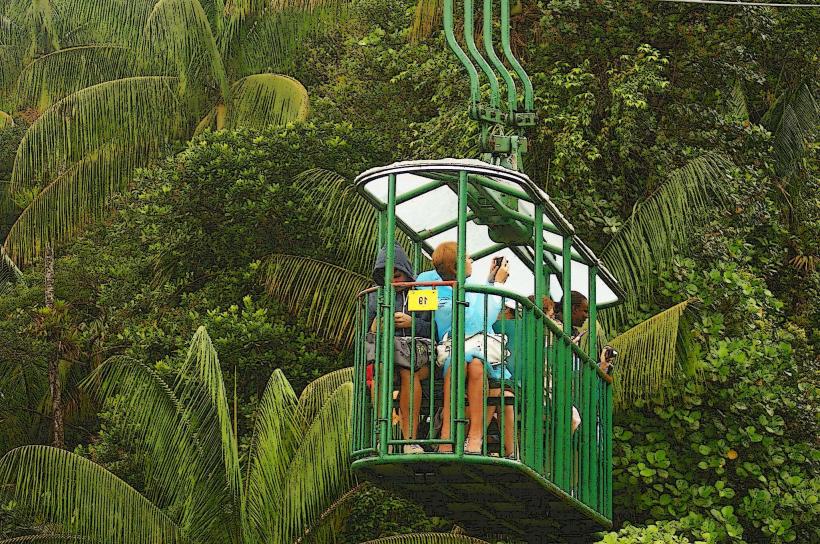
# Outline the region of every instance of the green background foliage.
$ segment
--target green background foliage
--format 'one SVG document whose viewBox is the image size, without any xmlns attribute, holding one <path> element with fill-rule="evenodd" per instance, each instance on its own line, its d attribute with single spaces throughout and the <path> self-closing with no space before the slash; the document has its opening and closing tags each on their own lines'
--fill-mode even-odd
<svg viewBox="0 0 820 544">
<path fill-rule="evenodd" d="M 531 133 L 525 169 L 572 221 L 582 238 L 599 252 L 634 222 L 641 205 L 669 188 L 670 174 L 708 153 L 727 162 L 721 178 L 697 199 L 679 191 L 688 216 L 682 236 L 668 238 L 670 260 L 644 254 L 635 263 L 654 282 L 617 323 L 616 334 L 677 303 L 693 299 L 682 318 L 678 359 L 664 388 L 643 393 L 615 412 L 615 531 L 602 537 L 606 544 L 820 542 L 820 374 L 820 256 L 820 172 L 816 134 L 819 67 L 815 41 L 820 22 L 817 10 L 737 9 L 604 0 L 525 3 L 514 17 L 514 46 L 535 83 L 538 125 Z M 270 255 L 286 254 L 340 264 L 348 255 L 349 243 L 315 213 L 321 196 L 304 190 L 301 173 L 320 168 L 348 180 L 364 169 L 400 159 L 475 156 L 477 127 L 466 118 L 467 80 L 437 33 L 414 43 L 408 40 L 415 4 L 404 0 L 358 0 L 327 34 L 307 36 L 289 74 L 304 84 L 311 95 L 311 120 L 279 127 L 204 132 L 189 142 L 173 142 L 174 152 L 135 174 L 109 214 L 59 250 L 55 291 L 65 310 L 61 333 L 77 347 L 61 363 L 61 382 L 71 405 L 67 421 L 67 445 L 147 493 L 145 453 L 131 443 L 125 400 L 117 395 L 98 403 L 84 395 L 78 383 L 111 356 L 123 355 L 150 365 L 167 378 L 179 368 L 195 330 L 205 324 L 220 358 L 229 405 L 238 404 L 240 457 L 249 455 L 254 415 L 271 371 L 281 369 L 299 393 L 314 378 L 349 364 L 349 354 L 311 326 L 307 308 L 295 312 L 265 291 L 263 270 Z M 42 270 L 32 265 L 14 290 L 0 296 L 0 454 L 20 444 L 49 442 L 47 360 L 56 348 L 54 338 L 35 334 L 31 325 L 43 301 Z M 350 496 L 337 523 L 337 541 L 354 543 L 411 532 L 451 532 L 453 525 L 368 485 Z M 5 190 L 25 120 L 0 130 L 0 177 L 4 231 L 20 211 Z M 0 498 L 0 538 L 55 530 L 11 500 Z"/>
</svg>

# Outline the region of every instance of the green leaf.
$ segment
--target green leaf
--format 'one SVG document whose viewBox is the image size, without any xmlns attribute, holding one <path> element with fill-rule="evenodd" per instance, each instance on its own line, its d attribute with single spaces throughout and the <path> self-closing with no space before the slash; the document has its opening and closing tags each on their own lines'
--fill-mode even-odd
<svg viewBox="0 0 820 544">
<path fill-rule="evenodd" d="M 714 153 L 707 153 L 690 161 L 682 167 L 670 173 L 666 182 L 650 196 L 636 205 L 633 213 L 620 230 L 608 243 L 600 254 L 602 260 L 619 281 L 627 295 L 624 303 L 601 313 L 601 318 L 608 330 L 616 330 L 638 312 L 642 303 L 651 300 L 658 280 L 659 273 L 666 269 L 677 254 L 675 247 L 685 242 L 692 231 L 692 225 L 708 216 L 704 211 L 720 202 L 720 185 L 725 182 L 734 166 L 727 157 Z"/>
<path fill-rule="evenodd" d="M 303 121 L 307 118 L 309 111 L 309 100 L 307 91 L 300 82 L 287 76 L 267 73 L 249 76 L 239 80 L 232 86 L 232 100 L 228 109 L 228 127 L 236 127 L 263 128 L 269 125 L 283 125 L 289 122 Z"/>
<path fill-rule="evenodd" d="M 627 405 L 637 399 L 648 399 L 663 391 L 664 384 L 677 372 L 681 371 L 677 356 L 677 345 L 682 314 L 694 299 L 690 299 L 669 308 L 642 322 L 611 340 L 610 344 L 619 352 L 616 369 L 615 390 L 615 401 L 618 406 Z"/>
<path fill-rule="evenodd" d="M 369 277 L 352 272 L 336 265 L 305 257 L 282 254 L 275 254 L 268 258 L 264 266 L 263 277 L 267 292 L 284 303 L 291 312 L 298 315 L 304 312 L 308 326 L 315 330 L 324 337 L 332 340 L 341 346 L 348 346 L 352 343 L 355 327 L 355 301 L 358 293 L 371 286 L 372 281 Z"/>
<path fill-rule="evenodd" d="M 152 544 L 157 542 L 178 543 L 187 542 L 180 529 L 167 515 L 123 481 L 93 462 L 70 452 L 61 449 L 43 446 L 26 446 L 10 451 L 0 461 L 0 482 L 8 488 L 9 495 L 20 504 L 53 523 L 58 523 L 75 535 L 88 540 L 118 544 Z"/>
<path fill-rule="evenodd" d="M 43 112 L 54 103 L 84 88 L 108 81 L 122 78 L 134 74 L 135 70 L 133 52 L 124 46 L 108 44 L 102 45 L 87 45 L 63 49 L 39 57 L 24 67 L 18 79 L 18 99 L 20 108 L 34 107 Z"/>
</svg>

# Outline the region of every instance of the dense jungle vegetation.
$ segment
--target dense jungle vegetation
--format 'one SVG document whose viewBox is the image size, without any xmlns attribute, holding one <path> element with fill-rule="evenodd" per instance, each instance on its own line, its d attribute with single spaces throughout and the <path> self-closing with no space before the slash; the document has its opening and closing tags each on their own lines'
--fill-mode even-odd
<svg viewBox="0 0 820 544">
<path fill-rule="evenodd" d="M 5 241 L 0 270 L 0 457 L 0 543 L 87 541 L 129 544 L 153 542 L 360 542 L 406 534 L 389 542 L 474 542 L 445 519 L 425 516 L 419 507 L 354 480 L 347 467 L 351 294 L 368 285 L 376 242 L 345 189 L 360 171 L 397 160 L 476 156 L 476 125 L 467 118 L 467 79 L 438 30 L 435 1 L 355 0 L 349 3 L 179 0 L 85 3 L 73 0 L 0 0 L 0 233 Z M 820 108 L 820 9 L 778 9 L 601 0 L 547 0 L 517 4 L 513 16 L 513 45 L 534 83 L 538 118 L 524 170 L 553 200 L 626 287 L 630 302 L 603 318 L 612 337 L 642 323 L 665 339 L 663 345 L 633 345 L 625 356 L 615 418 L 615 531 L 600 538 L 607 543 L 820 543 Z"/>
</svg>

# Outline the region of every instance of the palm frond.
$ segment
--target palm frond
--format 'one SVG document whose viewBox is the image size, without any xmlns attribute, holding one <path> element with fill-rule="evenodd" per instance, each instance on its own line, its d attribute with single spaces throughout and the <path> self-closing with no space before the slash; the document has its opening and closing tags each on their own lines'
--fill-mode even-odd
<svg viewBox="0 0 820 544">
<path fill-rule="evenodd" d="M 134 70 L 132 52 L 124 46 L 108 44 L 104 45 L 87 45 L 63 49 L 39 57 L 25 66 L 19 77 L 17 90 L 20 110 L 32 106 L 42 112 L 55 102 L 86 87 L 132 75 Z"/>
<path fill-rule="evenodd" d="M 676 254 L 676 248 L 687 240 L 692 230 L 692 225 L 699 223 L 706 214 L 706 210 L 720 202 L 720 184 L 729 179 L 734 166 L 728 158 L 714 153 L 707 153 L 689 161 L 682 167 L 670 173 L 668 180 L 650 196 L 636 206 L 631 216 L 600 253 L 602 260 L 620 282 L 627 295 L 624 304 L 602 311 L 600 319 L 609 331 L 616 331 L 640 305 L 651 298 L 659 273 L 667 268 Z"/>
<path fill-rule="evenodd" d="M 366 274 L 371 270 L 377 252 L 378 224 L 378 217 L 375 211 L 355 189 L 352 183 L 344 177 L 332 171 L 320 168 L 313 168 L 300 173 L 295 180 L 295 188 L 312 201 L 311 211 L 319 229 L 331 231 L 336 243 L 338 264 L 359 273 Z M 399 232 L 399 242 L 408 243 Z"/>
<path fill-rule="evenodd" d="M 776 168 L 779 175 L 784 176 L 796 168 L 806 151 L 806 142 L 811 141 L 818 128 L 820 117 L 820 110 L 811 89 L 807 83 L 802 83 L 796 90 L 784 93 L 777 102 L 763 118 L 763 123 L 772 133 L 772 147 L 777 160 Z"/>
<path fill-rule="evenodd" d="M 182 87 L 190 92 L 198 92 L 202 87 L 212 86 L 219 91 L 223 102 L 229 101 L 230 89 L 226 72 L 220 52 L 207 15 L 198 0 L 159 0 L 151 12 L 146 23 L 145 40 L 153 48 L 156 56 L 163 59 L 167 70 L 174 70 L 180 79 Z"/>
<path fill-rule="evenodd" d="M 46 244 L 55 245 L 74 235 L 85 225 L 108 209 L 110 197 L 123 188 L 133 169 L 133 165 L 121 160 L 128 152 L 115 146 L 109 145 L 91 154 L 62 173 L 40 191 L 18 217 L 8 232 L 4 246 L 10 255 L 19 262 L 27 262 L 39 255 Z"/>
<path fill-rule="evenodd" d="M 414 17 L 409 36 L 412 42 L 418 42 L 430 36 L 434 30 L 441 27 L 442 9 L 442 4 L 441 0 L 417 0 Z"/>
<path fill-rule="evenodd" d="M 337 29 L 342 19 L 345 1 L 330 0 L 319 2 L 292 2 L 293 6 L 286 8 L 263 10 L 260 14 L 256 8 L 251 8 L 247 13 L 254 13 L 253 16 L 241 16 L 242 8 L 235 8 L 233 2 L 225 9 L 231 13 L 230 21 L 224 26 L 219 40 L 223 55 L 238 75 L 245 76 L 266 72 L 290 71 L 294 68 L 299 59 L 298 55 L 308 38 L 320 34 L 328 29 Z"/>
<path fill-rule="evenodd" d="M 224 507 L 229 498 L 224 494 L 225 484 L 221 441 L 213 423 L 214 417 L 209 403 L 201 400 L 205 393 L 196 380 L 191 379 L 175 388 L 168 385 L 153 368 L 127 357 L 115 356 L 103 363 L 85 382 L 101 399 L 120 397 L 126 423 L 124 427 L 127 441 L 147 453 L 146 459 L 150 461 L 144 468 L 152 484 L 151 498 L 159 507 L 173 510 L 177 524 L 194 540 L 205 540 L 224 529 Z"/>
<path fill-rule="evenodd" d="M 127 484 L 100 466 L 78 455 L 61 449 L 44 446 L 26 446 L 10 451 L 0 461 L 0 483 L 8 488 L 10 496 L 20 504 L 51 522 L 61 524 L 66 532 L 88 540 L 118 544 L 152 544 L 157 542 L 180 543 L 187 541 L 180 530 L 167 515 Z"/>
<path fill-rule="evenodd" d="M 309 100 L 307 91 L 299 81 L 287 76 L 267 73 L 248 76 L 241 79 L 232 86 L 233 95 L 228 112 L 228 127 L 236 127 L 263 128 L 269 125 L 283 125 L 289 122 L 301 121 L 307 118 L 309 111 Z"/>
<path fill-rule="evenodd" d="M 280 369 L 278 369 L 273 372 L 258 407 L 248 469 L 246 500 L 246 511 L 248 519 L 248 528 L 252 533 L 246 541 L 265 541 L 275 534 L 275 525 L 280 514 L 281 494 L 293 456 L 297 450 L 304 426 L 297 416 L 297 401 L 294 391 Z"/>
<path fill-rule="evenodd" d="M 636 399 L 647 399 L 663 391 L 663 387 L 673 375 L 683 371 L 678 362 L 678 342 L 682 315 L 694 299 L 689 299 L 673 306 L 653 316 L 614 338 L 610 343 L 619 353 L 615 386 L 615 401 L 618 406 L 628 405 Z"/>
<path fill-rule="evenodd" d="M 29 127 L 18 148 L 11 180 L 13 190 L 23 187 L 35 186 L 107 144 L 118 142 L 124 150 L 132 148 L 143 150 L 139 157 L 129 157 L 131 163 L 135 163 L 151 151 L 155 151 L 181 133 L 180 118 L 184 113 L 175 84 L 177 78 L 162 76 L 141 76 L 110 81 L 80 90 L 55 103 Z"/>
<path fill-rule="evenodd" d="M 223 474 L 235 512 L 241 513 L 233 520 L 241 522 L 245 518 L 241 512 L 244 507 L 238 449 L 238 442 L 235 436 L 221 369 L 216 351 L 205 328 L 201 326 L 197 329 L 191 342 L 185 364 L 180 369 L 176 387 L 185 392 L 190 391 L 189 371 L 194 371 L 205 392 L 205 399 L 200 393 L 194 397 L 197 402 L 207 401 L 211 409 L 214 417 L 214 426 L 221 446 L 223 463 Z M 234 534 L 241 534 L 241 527 L 234 527 Z"/>
<path fill-rule="evenodd" d="M 325 229 L 333 242 L 336 255 L 335 261 L 341 266 L 361 274 L 370 274 L 378 249 L 377 245 L 378 233 L 378 216 L 372 206 L 360 195 L 356 192 L 353 183 L 335 172 L 320 168 L 313 168 L 300 173 L 295 180 L 295 187 L 303 196 L 303 200 L 312 202 L 311 212 L 315 221 L 320 229 Z M 411 248 L 414 242 L 402 232 L 396 231 L 396 241 L 404 248 Z"/>
<path fill-rule="evenodd" d="M 373 280 L 365 276 L 335 265 L 307 257 L 282 254 L 275 254 L 268 258 L 263 271 L 263 279 L 267 292 L 285 304 L 293 314 L 304 314 L 307 321 L 307 325 L 321 336 L 329 339 L 343 347 L 349 346 L 352 341 L 355 322 L 354 304 L 357 294 L 371 285 Z"/>
<path fill-rule="evenodd" d="M 134 49 L 141 57 L 144 52 L 140 42 L 146 21 L 157 0 L 95 0 L 91 3 L 87 0 L 59 0 L 60 8 L 60 32 L 64 47 L 73 47 L 91 44 L 114 44 Z"/>
<path fill-rule="evenodd" d="M 7 127 L 14 126 L 14 120 L 12 116 L 4 111 L 0 110 L 0 130 Z"/>
<path fill-rule="evenodd" d="M 299 411 L 304 421 L 312 421 L 319 412 L 326 401 L 331 396 L 333 392 L 346 383 L 352 383 L 353 377 L 353 368 L 349 367 L 330 372 L 314 380 L 308 384 L 302 392 L 299 398 Z"/>
<path fill-rule="evenodd" d="M 491 544 L 483 540 L 463 535 L 448 533 L 418 533 L 414 534 L 398 535 L 368 541 L 362 544 Z"/>
<path fill-rule="evenodd" d="M 314 526 L 328 508 L 351 488 L 353 480 L 350 467 L 351 412 L 353 387 L 351 382 L 339 387 L 326 402 L 304 433 L 298 449 L 294 455 L 282 489 L 281 498 L 281 515 L 277 521 L 278 529 L 273 540 L 279 542 L 291 542 L 305 533 L 305 528 Z"/>
<path fill-rule="evenodd" d="M 22 536 L 1 540 L 0 539 L 0 544 L 80 544 L 88 541 L 82 538 L 73 535 L 61 534 L 56 533 L 54 534 L 38 534 Z"/>
<path fill-rule="evenodd" d="M 83 89 L 55 103 L 28 128 L 18 148 L 10 186 L 12 193 L 30 190 L 39 186 L 48 186 L 38 203 L 39 211 L 47 217 L 31 215 L 31 223 L 22 222 L 19 232 L 24 232 L 23 225 L 35 226 L 27 230 L 29 234 L 46 233 L 57 242 L 77 227 L 71 222 L 75 219 L 81 221 L 107 208 L 110 191 L 116 191 L 135 168 L 142 165 L 176 137 L 186 132 L 185 110 L 174 87 L 175 78 L 150 76 L 128 78 L 107 82 Z M 18 237 L 5 245 L 15 258 L 29 259 L 46 240 Z M 63 213 L 60 226 L 36 225 L 38 221 L 54 218 Z M 58 211 L 61 206 L 70 204 L 68 213 Z M 99 191 L 99 194 L 83 194 L 84 191 Z"/>
<path fill-rule="evenodd" d="M 348 491 L 328 507 L 314 524 L 314 525 L 305 529 L 304 534 L 293 542 L 296 544 L 320 544 L 328 542 L 335 542 L 334 536 L 342 532 L 350 512 L 348 505 L 357 494 L 364 484 L 360 483 Z"/>
<path fill-rule="evenodd" d="M 748 121 L 749 117 L 746 95 L 745 94 L 740 80 L 736 80 L 732 88 L 727 106 L 730 117 L 739 121 Z"/>
<path fill-rule="evenodd" d="M 0 295 L 4 294 L 10 290 L 14 284 L 22 280 L 23 274 L 6 252 L 4 247 L 0 246 Z"/>
</svg>

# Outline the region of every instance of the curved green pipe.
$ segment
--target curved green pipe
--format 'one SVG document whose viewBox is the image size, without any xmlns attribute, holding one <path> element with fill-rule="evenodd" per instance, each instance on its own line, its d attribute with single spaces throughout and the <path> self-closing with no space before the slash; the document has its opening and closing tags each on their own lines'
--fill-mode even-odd
<svg viewBox="0 0 820 544">
<path fill-rule="evenodd" d="M 494 50 L 492 21 L 493 17 L 493 0 L 484 0 L 483 11 L 483 41 L 485 52 L 492 63 L 499 72 L 504 80 L 507 91 L 507 99 L 509 106 L 509 111 L 511 115 L 516 110 L 517 104 L 517 97 L 515 83 L 509 71 L 499 58 Z"/>
<path fill-rule="evenodd" d="M 444 0 L 443 14 L 443 18 L 446 41 L 448 45 L 467 71 L 470 79 L 470 93 L 472 104 L 477 105 L 480 97 L 478 75 L 476 69 L 456 40 L 453 29 L 453 0 Z"/>
<path fill-rule="evenodd" d="M 533 110 L 533 87 L 530 79 L 526 72 L 514 55 L 510 46 L 510 13 L 509 0 L 501 0 L 501 20 L 502 46 L 505 57 L 522 82 L 524 89 L 524 105 L 525 111 L 530 112 Z"/>
<path fill-rule="evenodd" d="M 499 95 L 500 91 L 497 77 L 495 73 L 479 51 L 474 40 L 474 12 L 472 0 L 464 0 L 464 36 L 468 51 L 473 59 L 478 65 L 489 81 L 491 92 L 491 106 L 495 108 L 499 107 Z"/>
</svg>

